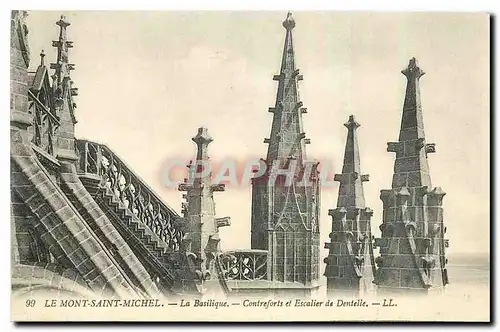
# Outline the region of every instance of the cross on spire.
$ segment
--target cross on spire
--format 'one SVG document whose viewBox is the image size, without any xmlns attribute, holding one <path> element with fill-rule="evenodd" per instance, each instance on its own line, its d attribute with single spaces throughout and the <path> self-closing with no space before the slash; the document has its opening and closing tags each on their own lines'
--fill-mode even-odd
<svg viewBox="0 0 500 332">
<path fill-rule="evenodd" d="M 197 146 L 197 160 L 199 161 L 206 160 L 210 159 L 208 157 L 207 149 L 208 151 L 208 146 L 213 140 L 213 139 L 208 133 L 208 129 L 201 126 L 198 130 L 197 135 L 191 139 L 195 142 Z"/>
</svg>

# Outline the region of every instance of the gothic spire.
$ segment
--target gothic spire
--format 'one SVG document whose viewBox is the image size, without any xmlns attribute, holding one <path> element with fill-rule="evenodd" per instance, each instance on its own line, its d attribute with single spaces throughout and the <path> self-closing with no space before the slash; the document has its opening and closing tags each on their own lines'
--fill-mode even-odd
<svg viewBox="0 0 500 332">
<path fill-rule="evenodd" d="M 370 180 L 368 175 L 361 175 L 360 156 L 358 144 L 357 131 L 360 125 L 351 114 L 348 120 L 344 125 L 348 129 L 345 149 L 342 174 L 335 174 L 335 180 L 340 182 L 337 208 L 329 210 L 329 214 L 332 218 L 332 231 L 329 236 L 332 241 L 325 243 L 325 248 L 329 249 L 329 255 L 325 258 L 326 268 L 324 274 L 327 278 L 327 293 L 330 298 L 339 292 L 348 292 L 357 295 L 373 291 L 372 283 L 374 271 L 374 263 L 371 239 L 371 219 L 374 212 L 366 206 L 363 190 L 363 182 Z"/>
<path fill-rule="evenodd" d="M 305 144 L 310 143 L 303 132 L 302 115 L 306 110 L 300 100 L 298 88 L 298 81 L 303 79 L 295 65 L 293 42 L 293 36 L 292 32 L 295 26 L 295 22 L 290 11 L 282 25 L 286 29 L 286 33 L 281 65 L 280 74 L 273 77 L 274 80 L 278 81 L 278 88 L 275 106 L 268 110 L 274 114 L 270 138 L 266 138 L 264 142 L 269 144 L 267 156 L 268 165 L 275 160 L 284 161 L 295 158 L 300 165 L 306 157 Z"/>
<path fill-rule="evenodd" d="M 387 150 L 396 154 L 391 190 L 381 190 L 380 197 L 383 203 L 383 222 L 380 226 L 381 237 L 375 240 L 374 245 L 380 248 L 380 255 L 376 260 L 378 267 L 375 277 L 375 282 L 380 293 L 404 290 L 414 292 L 427 292 L 429 287 L 440 288 L 448 283 L 447 276 L 445 253 L 447 241 L 444 237 L 446 228 L 443 223 L 442 199 L 445 193 L 438 187 L 433 189 L 430 178 L 427 154 L 435 152 L 435 144 L 426 143 L 425 138 L 419 86 L 419 80 L 425 73 L 419 68 L 416 59 L 411 58 L 408 67 L 401 72 L 407 77 L 406 93 L 403 108 L 399 138 L 398 142 L 389 142 Z"/>
<path fill-rule="evenodd" d="M 411 58 L 407 67 L 401 72 L 406 76 L 407 80 L 406 92 L 404 101 L 401 124 L 398 142 L 389 142 L 387 151 L 396 153 L 396 157 L 392 187 L 394 188 L 403 187 L 415 187 L 426 186 L 431 188 L 431 183 L 427 158 L 427 154 L 435 152 L 435 144 L 426 144 L 425 139 L 419 81 L 425 72 L 419 67 L 416 58 Z"/>
<path fill-rule="evenodd" d="M 71 97 L 77 95 L 77 88 L 72 87 L 73 84 L 70 77 L 70 71 L 75 69 L 74 64 L 69 63 L 68 50 L 73 47 L 73 42 L 67 39 L 67 28 L 70 24 L 64 15 L 61 15 L 61 19 L 55 23 L 60 27 L 59 37 L 58 40 L 52 42 L 52 46 L 57 48 L 57 63 L 51 63 L 51 69 L 55 70 L 54 77 L 53 75 L 57 99 L 61 100 L 66 97 L 69 98 L 69 106 L 71 110 L 75 107 L 75 103 L 73 102 Z"/>
<path fill-rule="evenodd" d="M 369 175 L 361 175 L 360 164 L 360 158 L 357 135 L 357 129 L 360 125 L 355 119 L 353 115 L 350 115 L 348 121 L 344 125 L 348 130 L 344 156 L 343 166 L 341 174 L 336 174 L 334 180 L 340 182 L 339 193 L 337 207 L 347 207 L 364 208 L 365 206 L 365 201 L 362 182 L 369 181 Z"/>
<path fill-rule="evenodd" d="M 399 141 L 403 141 L 412 139 L 425 138 L 424 131 L 420 93 L 419 80 L 425 73 L 418 65 L 417 61 L 414 57 L 409 60 L 408 67 L 401 71 L 401 72 L 407 79 L 406 93 L 404 102 Z"/>
</svg>

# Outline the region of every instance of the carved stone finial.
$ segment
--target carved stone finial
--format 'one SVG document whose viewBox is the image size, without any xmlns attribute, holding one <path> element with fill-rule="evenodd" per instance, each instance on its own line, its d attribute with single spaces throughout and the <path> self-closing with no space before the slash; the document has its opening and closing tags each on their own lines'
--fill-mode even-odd
<svg viewBox="0 0 500 332">
<path fill-rule="evenodd" d="M 45 55 L 44 51 L 42 48 L 40 55 L 40 66 L 44 66 L 45 65 L 44 61 Z"/>
<path fill-rule="evenodd" d="M 344 123 L 344 126 L 349 129 L 356 129 L 361 126 L 360 125 L 355 119 L 354 115 L 350 115 L 348 121 L 349 122 Z"/>
<path fill-rule="evenodd" d="M 409 79 L 417 79 L 424 75 L 425 73 L 419 66 L 418 68 L 418 63 L 415 57 L 412 57 L 409 61 L 408 67 L 401 71 L 403 75 L 404 75 Z"/>
<path fill-rule="evenodd" d="M 213 139 L 208 133 L 208 129 L 203 127 L 200 127 L 196 136 L 191 139 L 198 145 L 208 145 L 211 141 L 212 143 Z"/>
<path fill-rule="evenodd" d="M 292 12 L 288 12 L 287 15 L 286 19 L 283 22 L 283 27 L 288 30 L 290 30 L 294 28 L 295 26 L 295 22 L 292 15 Z"/>
<path fill-rule="evenodd" d="M 62 16 L 61 14 L 60 20 L 56 22 L 56 25 L 60 26 L 61 28 L 65 28 L 70 25 L 72 24 L 70 23 L 66 20 L 66 16 L 63 14 Z"/>
</svg>

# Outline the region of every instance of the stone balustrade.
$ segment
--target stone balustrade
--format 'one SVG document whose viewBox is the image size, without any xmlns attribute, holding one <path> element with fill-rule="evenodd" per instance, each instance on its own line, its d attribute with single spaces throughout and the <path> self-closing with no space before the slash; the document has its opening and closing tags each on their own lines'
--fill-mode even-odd
<svg viewBox="0 0 500 332">
<path fill-rule="evenodd" d="M 174 251 L 178 251 L 181 247 L 181 243 L 183 236 L 182 224 L 183 224 L 182 218 L 171 208 L 136 174 L 110 149 L 106 146 L 98 143 L 84 140 L 78 140 L 77 145 L 80 156 L 80 160 L 79 164 L 80 172 L 93 174 L 101 177 L 101 186 L 105 186 L 112 190 L 117 198 L 124 204 L 127 209 L 137 217 L 144 224 L 149 228 Z"/>
</svg>

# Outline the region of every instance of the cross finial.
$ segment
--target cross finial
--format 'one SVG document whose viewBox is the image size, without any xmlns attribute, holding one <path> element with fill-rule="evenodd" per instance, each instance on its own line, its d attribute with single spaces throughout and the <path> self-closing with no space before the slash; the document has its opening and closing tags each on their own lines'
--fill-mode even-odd
<svg viewBox="0 0 500 332">
<path fill-rule="evenodd" d="M 402 71 L 402 75 L 403 74 L 409 79 L 417 79 L 424 75 L 426 73 L 419 67 L 418 66 L 418 62 L 415 57 L 412 57 L 409 61 L 408 67 L 403 70 Z"/>
<path fill-rule="evenodd" d="M 66 20 L 66 16 L 63 14 L 62 16 L 61 14 L 60 20 L 55 23 L 62 28 L 65 28 L 71 24 Z"/>
<path fill-rule="evenodd" d="M 355 119 L 354 115 L 350 115 L 349 118 L 348 122 L 345 123 L 344 126 L 349 129 L 356 129 L 361 126 L 360 125 Z"/>
<path fill-rule="evenodd" d="M 196 136 L 191 139 L 198 145 L 207 145 L 214 140 L 212 138 L 208 133 L 208 129 L 203 127 L 202 127 L 198 129 L 198 132 Z"/>
<path fill-rule="evenodd" d="M 290 30 L 294 28 L 295 26 L 295 22 L 293 18 L 292 13 L 293 12 L 289 11 L 286 18 L 283 22 L 283 27 L 288 30 Z"/>
</svg>

